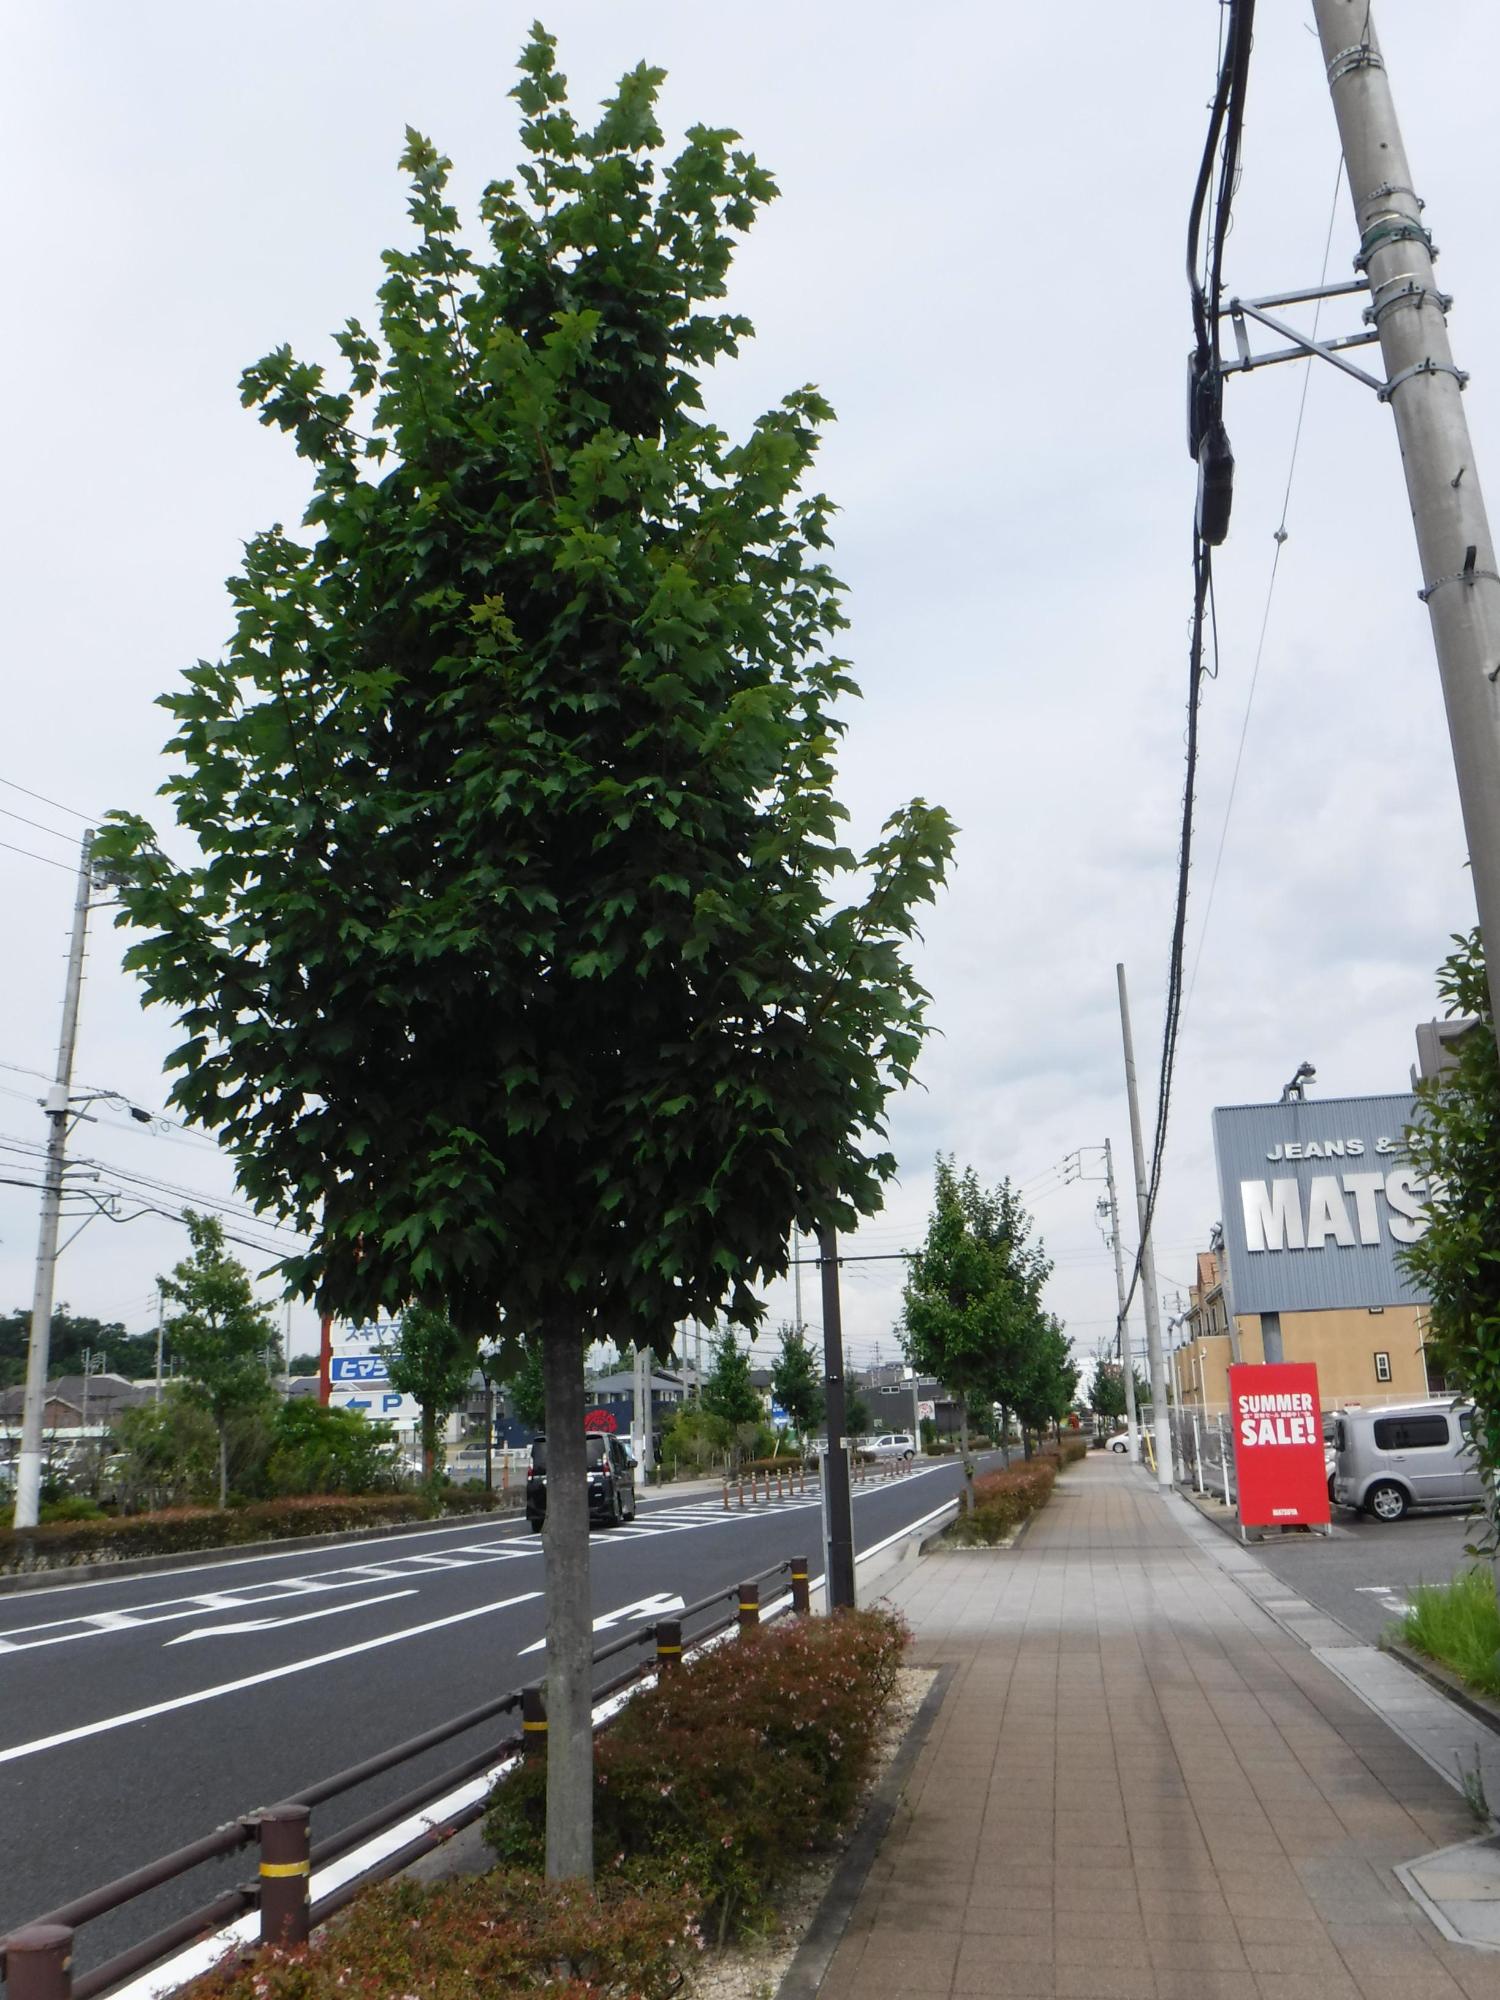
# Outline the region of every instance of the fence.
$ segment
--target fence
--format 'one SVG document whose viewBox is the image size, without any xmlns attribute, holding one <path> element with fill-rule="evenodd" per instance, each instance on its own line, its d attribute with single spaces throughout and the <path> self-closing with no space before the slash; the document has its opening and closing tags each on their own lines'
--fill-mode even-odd
<svg viewBox="0 0 1500 2000">
<path fill-rule="evenodd" d="M 110 1883 L 74 1899 L 0 1938 L 0 1967 L 10 2000 L 89 2000 L 244 1919 L 258 1914 L 258 1945 L 295 1945 L 371 1883 L 399 1872 L 483 1814 L 487 1792 L 443 1817 L 333 1890 L 313 1898 L 314 1876 L 473 1779 L 500 1777 L 519 1755 L 545 1753 L 546 1717 L 541 1686 L 534 1684 L 495 1698 L 266 1808 L 256 1810 Z M 594 1688 L 596 1727 L 638 1686 L 678 1666 L 685 1652 L 684 1629 L 694 1627 L 686 1651 L 737 1632 L 742 1636 L 786 1609 L 805 1616 L 810 1608 L 807 1558 L 794 1556 L 735 1586 L 712 1594 L 656 1625 L 622 1635 L 593 1653 L 595 1668 L 647 1647 L 650 1654 Z M 212 1862 L 248 1849 L 258 1850 L 255 1879 L 221 1893 L 75 1978 L 72 1972 L 76 1929 Z M 312 1838 L 313 1809 L 502 1716 L 519 1718 L 520 1727 L 318 1842 Z M 785 1579 L 789 1588 L 763 1603 L 762 1586 Z"/>
<path fill-rule="evenodd" d="M 1174 1459 L 1178 1482 L 1199 1492 L 1219 1499 L 1229 1506 L 1236 1505 L 1237 1498 L 1232 1437 L 1227 1413 L 1177 1406 L 1170 1411 Z"/>
</svg>

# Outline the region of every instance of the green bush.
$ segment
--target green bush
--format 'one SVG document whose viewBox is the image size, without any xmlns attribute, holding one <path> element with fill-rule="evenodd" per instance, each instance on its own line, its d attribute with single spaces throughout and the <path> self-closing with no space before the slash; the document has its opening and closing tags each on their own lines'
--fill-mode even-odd
<svg viewBox="0 0 1500 2000">
<path fill-rule="evenodd" d="M 774 1891 L 808 1851 L 828 1844 L 848 1821 L 872 1768 L 907 1634 L 899 1618 L 877 1611 L 789 1621 L 693 1658 L 630 1703 L 598 1740 L 595 1763 L 594 1824 L 601 1882 L 693 1894 L 702 1919 L 722 1938 L 764 1922 Z M 497 1785 L 485 1823 L 486 1837 L 504 1864 L 535 1870 L 544 1851 L 546 1769 L 538 1759 L 526 1762 Z"/>
<path fill-rule="evenodd" d="M 1058 1467 L 1052 1455 L 1038 1455 L 1028 1462 L 978 1476 L 974 1483 L 974 1505 L 967 1514 L 960 1515 L 950 1532 L 954 1540 L 963 1545 L 992 1545 L 1005 1539 L 1050 1498 Z"/>
<path fill-rule="evenodd" d="M 392 2000 L 392 1995 L 421 1996 L 421 2000 L 474 2000 L 474 1996 L 545 1992 L 554 2000 L 591 2000 L 638 1994 L 642 2000 L 666 2000 L 682 1986 L 683 1965 L 698 1952 L 690 1895 L 658 1889 L 640 1892 L 602 1881 L 597 1897 L 584 1884 L 555 1884 L 514 1872 L 498 1870 L 427 1887 L 402 1879 L 361 1894 L 344 1921 L 296 1951 L 263 1951 L 246 1960 L 236 1956 L 186 1990 L 193 2000 Z"/>
<path fill-rule="evenodd" d="M 322 1404 L 310 1397 L 291 1398 L 278 1409 L 271 1425 L 271 1448 L 266 1468 L 266 1484 L 272 1493 L 287 1495 L 344 1493 L 361 1494 L 397 1487 L 401 1473 L 399 1451 L 390 1426 L 369 1422 L 361 1412 Z"/>
<path fill-rule="evenodd" d="M 1402 1620 L 1402 1635 L 1408 1644 L 1449 1668 L 1480 1693 L 1500 1697 L 1500 1612 L 1493 1574 L 1487 1566 L 1475 1566 L 1442 1585 L 1419 1585 L 1412 1591 L 1412 1607 Z"/>
</svg>

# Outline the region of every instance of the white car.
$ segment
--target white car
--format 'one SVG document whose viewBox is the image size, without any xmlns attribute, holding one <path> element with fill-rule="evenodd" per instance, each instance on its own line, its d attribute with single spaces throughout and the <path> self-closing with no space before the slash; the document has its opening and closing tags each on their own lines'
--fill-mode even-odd
<svg viewBox="0 0 1500 2000">
<path fill-rule="evenodd" d="M 1112 1436 L 1108 1442 L 1108 1448 L 1112 1451 L 1124 1454 L 1128 1452 L 1128 1434 L 1122 1431 Z"/>
<path fill-rule="evenodd" d="M 911 1433 L 886 1433 L 878 1436 L 862 1448 L 879 1459 L 903 1458 L 909 1461 L 914 1458 L 916 1446 Z"/>
</svg>

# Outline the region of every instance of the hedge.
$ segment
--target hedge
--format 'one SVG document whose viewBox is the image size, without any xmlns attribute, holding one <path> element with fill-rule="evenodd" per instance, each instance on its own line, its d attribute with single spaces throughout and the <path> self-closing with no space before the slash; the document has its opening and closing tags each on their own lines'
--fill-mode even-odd
<svg viewBox="0 0 1500 2000">
<path fill-rule="evenodd" d="M 0 1529 L 0 1575 L 115 1562 L 152 1555 L 204 1551 L 256 1542 L 287 1540 L 431 1518 L 434 1512 L 426 1496 L 418 1492 L 361 1496 L 335 1495 L 284 1498 L 231 1509 L 181 1508 L 140 1515 L 51 1523 L 31 1529 Z M 451 1489 L 440 1495 L 440 1512 L 484 1511 L 504 1504 L 503 1497 L 469 1489 Z"/>
<path fill-rule="evenodd" d="M 506 1860 L 492 1872 L 426 1886 L 406 1879 L 364 1891 L 337 1923 L 298 1949 L 232 1956 L 188 1989 L 184 2000 L 471 2000 L 478 1996 L 545 1993 L 553 2000 L 664 2000 L 683 1992 L 704 1946 L 703 1919 L 723 1937 L 763 1918 L 772 1892 L 814 1847 L 831 1841 L 852 1816 L 873 1767 L 907 1632 L 897 1617 L 877 1612 L 847 1612 L 830 1619 L 787 1621 L 697 1656 L 626 1705 L 596 1744 L 595 1841 L 599 1860 L 595 1890 L 540 1879 L 546 1761 L 526 1762 L 493 1793 L 485 1833 Z"/>
<path fill-rule="evenodd" d="M 964 1545 L 981 1544 L 991 1545 L 1007 1538 L 1021 1523 L 1049 1500 L 1059 1470 L 1056 1458 L 1048 1452 L 1007 1469 L 982 1474 L 974 1480 L 974 1504 L 971 1510 L 959 1516 L 950 1532 L 954 1540 Z"/>
<path fill-rule="evenodd" d="M 544 1992 L 553 2000 L 595 2000 L 596 1996 L 640 1995 L 642 2000 L 666 2000 L 683 1985 L 683 1965 L 701 1949 L 689 1894 L 658 1889 L 640 1893 L 605 1884 L 596 1898 L 584 1884 L 555 1884 L 514 1871 L 498 1870 L 427 1887 L 402 1879 L 364 1891 L 337 1925 L 302 1948 L 232 1957 L 186 1990 L 190 2000 L 411 2000 L 475 2000 L 475 1996 Z"/>
<path fill-rule="evenodd" d="M 593 1831 L 600 1881 L 622 1889 L 692 1893 L 699 1918 L 720 1940 L 763 1923 L 778 1888 L 810 1851 L 829 1845 L 851 1817 L 873 1768 L 908 1631 L 899 1618 L 882 1610 L 787 1621 L 690 1659 L 632 1700 L 596 1744 Z M 497 1785 L 485 1823 L 485 1836 L 503 1864 L 537 1871 L 544 1855 L 546 1769 L 541 1759 L 526 1762 Z"/>
</svg>

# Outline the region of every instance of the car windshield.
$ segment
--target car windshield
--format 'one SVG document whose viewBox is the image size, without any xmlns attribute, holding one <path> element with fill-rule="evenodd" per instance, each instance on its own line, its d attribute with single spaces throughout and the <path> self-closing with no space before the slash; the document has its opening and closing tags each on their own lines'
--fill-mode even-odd
<svg viewBox="0 0 1500 2000">
<path fill-rule="evenodd" d="M 586 1438 L 587 1462 L 590 1469 L 597 1469 L 604 1464 L 607 1449 L 604 1437 L 597 1433 L 589 1433 Z M 545 1472 L 547 1468 L 547 1444 L 545 1439 L 535 1439 L 531 1448 L 531 1463 L 533 1472 Z"/>
</svg>

